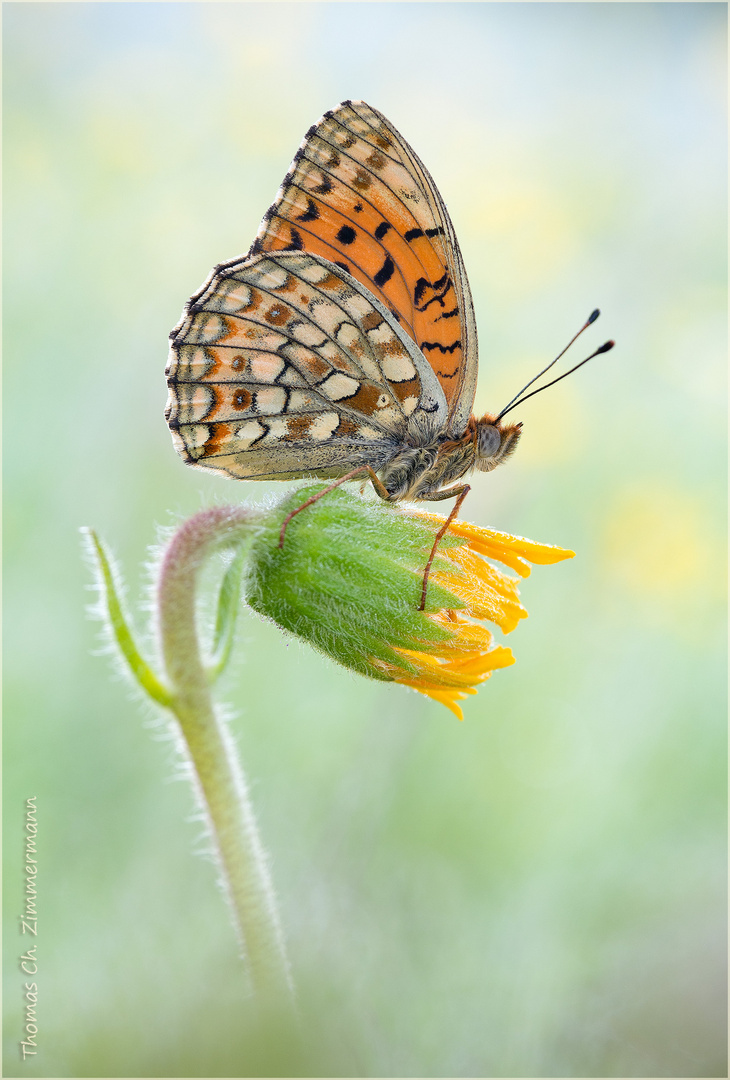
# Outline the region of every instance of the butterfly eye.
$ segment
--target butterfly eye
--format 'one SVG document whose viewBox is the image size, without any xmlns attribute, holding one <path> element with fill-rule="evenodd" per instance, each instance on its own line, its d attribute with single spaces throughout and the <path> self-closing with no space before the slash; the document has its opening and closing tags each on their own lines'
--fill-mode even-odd
<svg viewBox="0 0 730 1080">
<path fill-rule="evenodd" d="M 496 454 L 500 446 L 501 438 L 499 431 L 493 424 L 483 424 L 479 426 L 478 433 L 477 458 L 491 458 Z"/>
</svg>

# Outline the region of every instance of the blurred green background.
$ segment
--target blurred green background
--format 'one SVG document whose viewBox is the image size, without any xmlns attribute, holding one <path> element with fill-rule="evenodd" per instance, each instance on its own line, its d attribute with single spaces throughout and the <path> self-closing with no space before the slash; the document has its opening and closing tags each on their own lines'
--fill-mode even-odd
<svg viewBox="0 0 730 1080">
<path fill-rule="evenodd" d="M 5 3 L 5 1076 L 37 1076 L 725 1076 L 725 378 L 726 6 L 722 4 L 290 4 Z M 213 264 L 246 251 L 307 127 L 344 97 L 363 98 L 386 114 L 423 157 L 450 208 L 473 288 L 482 351 L 476 409 L 499 408 L 560 349 L 595 305 L 604 315 L 577 348 L 576 361 L 610 335 L 618 348 L 514 414 L 525 426 L 520 450 L 506 468 L 476 479 L 465 510 L 471 521 L 576 549 L 574 561 L 536 570 L 521 590 L 531 617 L 507 640 L 518 659 L 466 702 L 464 723 L 416 693 L 355 678 L 253 616 L 242 617 L 236 656 L 225 688 L 279 895 L 309 1043 L 295 1054 L 275 1025 L 258 1032 L 242 988 L 234 938 L 193 811 L 169 738 L 100 653 L 77 527 L 94 525 L 119 556 L 134 604 L 145 598 L 145 560 L 157 529 L 214 502 L 260 499 L 278 485 L 241 485 L 184 468 L 164 423 L 166 335 Z M 23 814 L 26 797 L 37 796 L 39 825 L 39 1056 L 20 1064 Z"/>
</svg>

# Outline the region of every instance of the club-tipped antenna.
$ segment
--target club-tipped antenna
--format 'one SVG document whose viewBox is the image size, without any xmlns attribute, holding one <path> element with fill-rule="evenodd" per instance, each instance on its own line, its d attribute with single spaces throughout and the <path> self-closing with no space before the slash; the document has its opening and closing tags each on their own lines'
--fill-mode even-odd
<svg viewBox="0 0 730 1080">
<path fill-rule="evenodd" d="M 495 423 L 503 417 L 508 412 L 533 396 L 554 385 L 581 367 L 596 356 L 609 351 L 614 347 L 615 343 L 613 340 L 609 340 L 596 350 L 592 354 L 558 377 L 521 398 L 503 410 Z"/>
<path fill-rule="evenodd" d="M 600 316 L 600 309 L 594 309 L 584 324 L 557 356 L 540 372 L 527 383 L 507 404 L 497 417 L 494 423 L 498 423 L 504 415 L 523 400 L 527 399 L 522 397 L 525 392 L 533 383 L 539 379 L 557 363 L 582 333 Z"/>
</svg>

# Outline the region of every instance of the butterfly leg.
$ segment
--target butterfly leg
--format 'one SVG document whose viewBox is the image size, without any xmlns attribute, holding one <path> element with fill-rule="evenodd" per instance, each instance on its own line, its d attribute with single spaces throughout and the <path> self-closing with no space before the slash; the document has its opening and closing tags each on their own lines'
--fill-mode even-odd
<svg viewBox="0 0 730 1080">
<path fill-rule="evenodd" d="M 419 499 L 425 501 L 439 501 L 454 496 L 458 496 L 452 509 L 443 525 L 437 534 L 427 563 L 424 571 L 420 604 L 418 610 L 425 611 L 428 578 L 438 545 L 445 534 L 449 526 L 456 516 L 467 494 L 470 490 L 470 485 L 458 485 L 433 493 L 419 495 Z"/>
<path fill-rule="evenodd" d="M 381 498 L 388 498 L 390 494 L 370 466 L 364 465 L 339 478 L 330 485 L 307 500 L 300 506 L 288 514 L 281 526 L 278 548 L 282 548 L 287 527 L 292 518 L 346 481 L 350 480 L 363 473 L 369 473 L 369 477 Z"/>
</svg>

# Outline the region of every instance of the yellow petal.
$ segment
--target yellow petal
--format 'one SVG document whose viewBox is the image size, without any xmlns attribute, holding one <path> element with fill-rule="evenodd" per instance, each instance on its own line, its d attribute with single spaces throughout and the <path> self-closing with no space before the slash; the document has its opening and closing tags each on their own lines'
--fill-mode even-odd
<svg viewBox="0 0 730 1080">
<path fill-rule="evenodd" d="M 485 654 L 481 653 L 475 653 L 464 657 L 451 659 L 443 666 L 451 671 L 459 671 L 463 674 L 472 674 L 481 681 L 489 675 L 494 670 L 514 664 L 515 659 L 510 649 L 503 646 L 498 646 Z"/>
<path fill-rule="evenodd" d="M 485 627 L 477 624 L 462 616 L 457 620 L 447 620 L 443 617 L 443 613 L 437 613 L 429 617 L 432 621 L 438 623 L 453 632 L 454 636 L 448 643 L 448 651 L 456 652 L 486 651 L 491 648 L 494 638 L 490 631 Z M 444 643 L 439 644 L 425 650 L 436 653 L 445 651 Z"/>
<path fill-rule="evenodd" d="M 466 606 L 456 610 L 446 609 L 428 614 L 429 622 L 449 632 L 448 640 L 413 642 L 414 649 L 392 647 L 408 664 L 410 670 L 405 670 L 396 664 L 373 659 L 373 663 L 389 678 L 434 699 L 449 709 L 461 720 L 463 716 L 458 701 L 470 694 L 497 669 L 511 665 L 516 661 L 509 648 L 494 645 L 493 634 L 472 620 L 490 620 L 506 633 L 512 630 L 527 613 L 519 600 L 518 579 L 503 572 L 486 559 L 502 563 L 526 578 L 531 572 L 529 563 L 549 564 L 573 557 L 573 551 L 457 521 L 450 523 L 449 535 L 462 541 L 459 545 L 441 549 L 438 556 L 452 564 L 453 568 L 434 571 L 431 580 L 447 589 Z M 418 510 L 409 510 L 408 514 L 439 528 L 445 523 L 445 517 Z"/>
<path fill-rule="evenodd" d="M 552 545 L 538 543 L 525 538 L 478 526 L 456 518 L 449 526 L 448 534 L 466 539 L 472 550 L 503 563 L 516 571 L 523 577 L 529 576 L 530 568 L 525 561 L 542 565 L 552 564 L 574 556 L 575 552 Z M 440 528 L 446 519 L 442 516 L 422 511 L 412 511 L 408 511 L 430 522 Z"/>
<path fill-rule="evenodd" d="M 467 614 L 479 619 L 486 619 L 496 624 L 505 633 L 512 631 L 521 619 L 527 617 L 527 611 L 520 603 L 515 579 L 510 578 L 466 548 L 453 548 L 446 551 L 446 556 L 460 567 L 454 574 L 443 570 L 433 574 L 433 581 L 449 590 L 467 605 Z"/>
<path fill-rule="evenodd" d="M 451 691 L 423 689 L 419 687 L 413 687 L 422 693 L 443 705 L 448 709 L 453 712 L 459 721 L 463 721 L 463 711 L 455 702 L 466 697 L 466 693 L 452 690 Z M 470 691 L 474 693 L 477 691 Z"/>
</svg>

